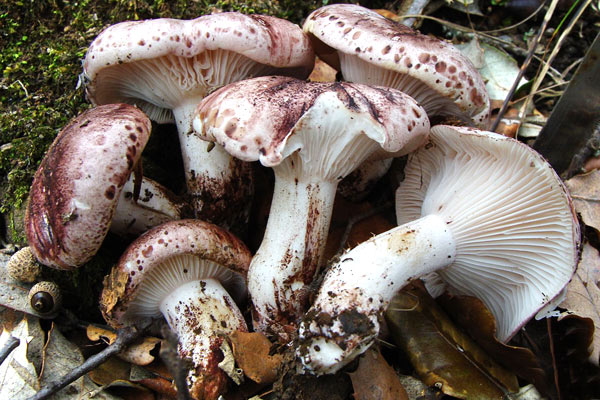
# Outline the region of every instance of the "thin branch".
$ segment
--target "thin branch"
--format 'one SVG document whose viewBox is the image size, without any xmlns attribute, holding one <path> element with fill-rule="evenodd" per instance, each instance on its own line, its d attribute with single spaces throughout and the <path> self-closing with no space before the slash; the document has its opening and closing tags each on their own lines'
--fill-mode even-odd
<svg viewBox="0 0 600 400">
<path fill-rule="evenodd" d="M 526 71 L 533 56 L 535 50 L 540 41 L 544 31 L 545 31 L 550 20 L 558 3 L 558 0 L 552 0 L 552 1 L 545 15 L 541 26 L 534 40 L 532 40 L 528 54 L 521 67 L 513 83 L 495 120 L 490 129 L 492 131 L 496 130 L 502 118 L 506 112 L 511 99 L 519 85 L 520 82 Z"/>
<path fill-rule="evenodd" d="M 175 385 L 177 389 L 177 400 L 186 400 L 191 399 L 187 382 L 187 375 L 190 367 L 190 363 L 180 357 L 177 351 L 178 341 L 177 335 L 170 329 L 168 325 L 164 325 L 160 331 L 165 339 L 162 342 L 159 355 L 169 371 L 174 378 Z"/>
<path fill-rule="evenodd" d="M 145 329 L 137 329 L 133 327 L 125 327 L 117 331 L 117 338 L 113 343 L 100 352 L 88 358 L 78 367 L 74 369 L 57 380 L 48 384 L 27 400 L 38 400 L 47 399 L 58 391 L 86 374 L 109 359 L 109 358 L 125 349 L 125 347 L 141 336 L 145 331 Z"/>
<path fill-rule="evenodd" d="M 587 0 L 579 7 L 576 14 L 569 22 L 567 26 L 561 34 L 557 42 L 547 60 L 543 64 L 542 70 L 536 77 L 530 91 L 531 95 L 526 98 L 520 110 L 519 116 L 522 117 L 526 111 L 527 106 L 534 94 L 541 84 L 546 75 L 551 64 L 561 48 L 564 41 L 571 31 L 576 22 L 577 22 L 585 10 L 591 2 L 591 0 Z"/>
<path fill-rule="evenodd" d="M 555 351 L 553 337 L 551 327 L 551 318 L 546 318 L 547 332 L 548 330 L 550 352 L 552 360 L 553 372 L 554 378 L 554 382 L 558 398 L 556 399 L 561 400 L 561 396 L 559 383 L 559 379 Z"/>
<path fill-rule="evenodd" d="M 6 344 L 0 350 L 0 363 L 1 365 L 8 356 L 9 356 L 12 351 L 18 347 L 20 343 L 20 339 L 17 338 L 11 335 Z"/>
</svg>

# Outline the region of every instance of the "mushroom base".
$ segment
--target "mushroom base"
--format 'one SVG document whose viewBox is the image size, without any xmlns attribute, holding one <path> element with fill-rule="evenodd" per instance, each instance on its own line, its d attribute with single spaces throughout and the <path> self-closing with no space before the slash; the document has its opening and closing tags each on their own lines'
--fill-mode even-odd
<svg viewBox="0 0 600 400">
<path fill-rule="evenodd" d="M 205 280 L 192 281 L 182 285 L 163 300 L 161 304 L 161 310 L 171 328 L 177 333 L 179 338 L 178 350 L 180 357 L 191 359 L 194 367 L 189 373 L 187 378 L 190 392 L 195 399 L 215 399 L 226 390 L 227 378 L 225 372 L 220 369 L 218 365 L 224 358 L 220 348 L 225 336 L 237 330 L 247 331 L 243 317 L 233 300 L 217 280 L 209 279 Z"/>
<path fill-rule="evenodd" d="M 300 343 L 297 353 L 303 364 L 302 370 L 318 375 L 334 373 L 365 351 L 379 334 L 378 319 L 387 308 L 395 294 L 410 281 L 424 274 L 452 264 L 456 255 L 455 241 L 446 222 L 438 216 L 431 215 L 398 227 L 369 239 L 343 255 L 338 263 L 329 270 L 325 277 L 314 304 L 301 322 L 299 331 Z"/>
</svg>

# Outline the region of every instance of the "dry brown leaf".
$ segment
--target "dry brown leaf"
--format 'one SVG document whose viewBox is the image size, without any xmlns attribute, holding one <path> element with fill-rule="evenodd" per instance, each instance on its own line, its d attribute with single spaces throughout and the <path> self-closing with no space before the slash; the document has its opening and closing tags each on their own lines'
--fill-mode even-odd
<svg viewBox="0 0 600 400">
<path fill-rule="evenodd" d="M 588 173 L 577 175 L 566 181 L 565 183 L 572 197 L 576 211 L 581 214 L 582 220 L 585 224 L 595 229 L 600 232 L 600 170 L 594 170 Z"/>
<path fill-rule="evenodd" d="M 119 358 L 130 363 L 143 366 L 152 363 L 155 358 L 150 352 L 160 343 L 160 339 L 153 337 L 144 337 L 129 346 L 119 354 Z M 88 325 L 86 332 L 88 339 L 94 341 L 98 341 L 102 340 L 110 344 L 113 343 L 116 338 L 116 334 L 114 331 L 92 325 Z"/>
<path fill-rule="evenodd" d="M 420 284 L 416 282 L 403 290 L 394 298 L 386 314 L 386 319 L 394 340 L 398 346 L 404 350 L 418 374 L 425 384 L 439 388 L 445 394 L 464 399 L 503 399 L 507 393 L 518 391 L 518 384 L 516 376 L 499 365 L 452 322 Z"/>
<path fill-rule="evenodd" d="M 378 350 L 371 348 L 361 357 L 357 370 L 349 374 L 351 378 L 354 391 L 354 396 L 356 400 L 408 400 L 408 395 L 395 371 L 385 360 Z"/>
<path fill-rule="evenodd" d="M 396 21 L 400 21 L 401 19 L 397 14 L 389 10 L 385 9 L 375 9 L 372 11 L 374 11 L 386 18 Z"/>
<path fill-rule="evenodd" d="M 308 78 L 309 81 L 316 82 L 336 82 L 336 77 L 337 71 L 326 63 L 318 58 L 316 58 L 314 67 L 311 73 Z"/>
<path fill-rule="evenodd" d="M 108 385 L 116 381 L 125 381 L 129 379 L 131 366 L 130 364 L 122 360 L 113 357 L 108 359 L 107 361 L 103 363 L 93 370 L 88 373 L 93 382 L 101 386 Z"/>
<path fill-rule="evenodd" d="M 393 215 L 393 207 L 374 213 L 373 205 L 367 201 L 356 203 L 349 201 L 338 195 L 335 200 L 335 207 L 333 214 L 323 258 L 329 260 L 342 248 L 351 248 L 368 239 L 375 235 L 386 231 L 396 226 L 391 220 L 388 214 Z M 352 224 L 349 234 L 344 243 L 340 243 L 350 223 Z"/>
<path fill-rule="evenodd" d="M 478 298 L 467 296 L 452 296 L 445 294 L 437 298 L 437 301 L 451 317 L 453 321 L 472 337 L 478 345 L 482 347 L 493 359 L 504 366 L 517 375 L 539 387 L 547 386 L 546 376 L 535 355 L 531 350 L 527 348 L 507 345 L 497 340 L 495 336 L 496 330 L 496 323 L 492 314 Z"/>
<path fill-rule="evenodd" d="M 272 344 L 262 333 L 254 332 L 245 332 L 237 331 L 229 336 L 232 343 L 233 351 L 235 359 L 239 367 L 243 370 L 245 375 L 256 383 L 273 383 L 277 378 L 279 369 L 283 362 L 283 358 L 281 354 L 269 355 L 270 349 Z"/>
<path fill-rule="evenodd" d="M 593 341 L 590 349 L 590 353 L 589 361 L 599 366 L 600 356 L 600 255 L 598 251 L 588 243 L 584 243 L 581 259 L 575 274 L 567 287 L 566 297 L 559 306 L 569 311 L 564 315 L 574 314 L 580 317 L 585 317 L 593 320 L 595 328 Z"/>
</svg>

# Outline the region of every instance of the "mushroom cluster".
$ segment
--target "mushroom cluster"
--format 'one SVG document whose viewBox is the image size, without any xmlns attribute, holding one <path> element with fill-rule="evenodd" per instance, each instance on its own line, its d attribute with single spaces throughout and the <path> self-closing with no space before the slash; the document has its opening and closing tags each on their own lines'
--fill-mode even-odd
<svg viewBox="0 0 600 400">
<path fill-rule="evenodd" d="M 379 333 L 379 320 L 394 295 L 410 281 L 433 273 L 449 290 L 479 297 L 497 318 L 499 340 L 506 341 L 537 312 L 554 299 L 569 281 L 578 260 L 579 229 L 567 191 L 545 160 L 527 146 L 485 130 L 489 120 L 489 99 L 482 79 L 470 61 L 449 43 L 418 33 L 359 5 L 335 4 L 316 9 L 301 27 L 277 18 L 228 12 L 186 20 L 164 19 L 123 22 L 106 28 L 90 45 L 83 64 L 86 93 L 94 107 L 77 117 L 59 133 L 34 177 L 26 213 L 26 232 L 32 255 L 41 263 L 59 269 L 76 269 L 95 255 L 110 230 L 121 235 L 129 246 L 105 278 L 100 307 L 105 320 L 114 328 L 161 320 L 178 336 L 178 353 L 193 364 L 186 378 L 190 393 L 194 399 L 215 399 L 227 390 L 228 376 L 220 367 L 227 335 L 251 328 L 295 350 L 302 373 L 322 374 L 336 372 L 367 349 Z M 398 227 L 366 241 L 345 253 L 324 272 L 324 250 L 338 187 L 351 184 L 354 198 L 387 172 L 393 158 L 408 155 L 404 179 L 396 193 Z M 141 155 L 152 131 L 152 122 L 176 124 L 186 180 L 185 192 L 177 195 L 142 174 Z M 253 190 L 254 169 L 271 167 L 275 183 L 264 235 L 254 255 L 234 232 L 245 231 Z M 316 55 L 342 73 L 338 82 L 307 82 Z M 466 127 L 441 124 L 449 119 Z"/>
</svg>

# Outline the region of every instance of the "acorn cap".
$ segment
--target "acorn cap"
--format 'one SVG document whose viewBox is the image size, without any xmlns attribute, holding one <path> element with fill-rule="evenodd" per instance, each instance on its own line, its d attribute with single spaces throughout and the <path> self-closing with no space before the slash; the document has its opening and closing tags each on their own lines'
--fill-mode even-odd
<svg viewBox="0 0 600 400">
<path fill-rule="evenodd" d="M 58 285 L 50 281 L 42 281 L 37 283 L 30 289 L 28 297 L 30 305 L 35 312 L 44 315 L 51 315 L 57 312 L 62 305 L 62 296 Z"/>
<path fill-rule="evenodd" d="M 29 246 L 26 246 L 19 250 L 10 257 L 5 267 L 8 274 L 15 280 L 27 283 L 32 283 L 36 281 L 41 272 L 41 266 L 37 261 Z"/>
</svg>

